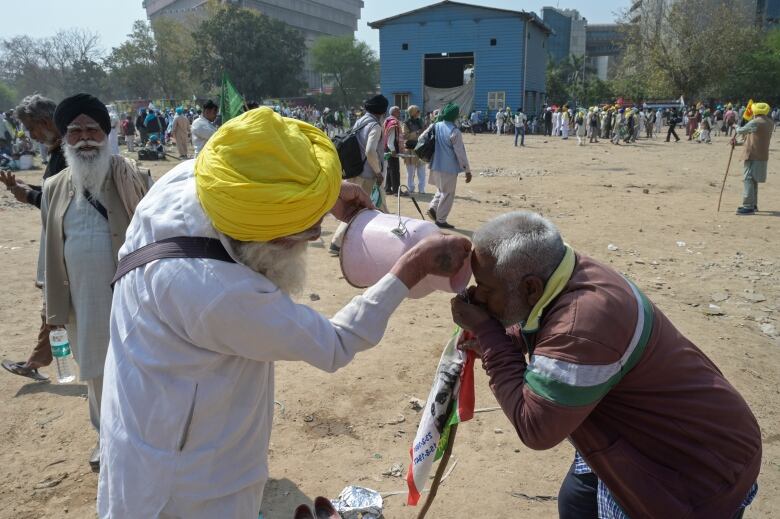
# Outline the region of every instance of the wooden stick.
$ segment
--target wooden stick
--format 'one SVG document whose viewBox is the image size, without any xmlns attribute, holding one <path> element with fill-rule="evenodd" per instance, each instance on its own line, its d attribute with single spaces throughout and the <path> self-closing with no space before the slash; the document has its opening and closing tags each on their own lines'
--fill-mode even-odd
<svg viewBox="0 0 780 519">
<path fill-rule="evenodd" d="M 457 423 L 451 426 L 449 434 L 448 444 L 439 463 L 434 479 L 432 483 L 425 503 L 419 513 L 416 519 L 423 519 L 432 504 L 437 492 L 438 488 L 452 452 L 458 425 Z"/>
<path fill-rule="evenodd" d="M 735 142 L 732 140 L 732 144 L 729 158 L 720 193 L 718 204 L 716 212 L 719 212 L 721 205 L 722 198 L 730 166 L 732 159 L 735 146 Z"/>
</svg>

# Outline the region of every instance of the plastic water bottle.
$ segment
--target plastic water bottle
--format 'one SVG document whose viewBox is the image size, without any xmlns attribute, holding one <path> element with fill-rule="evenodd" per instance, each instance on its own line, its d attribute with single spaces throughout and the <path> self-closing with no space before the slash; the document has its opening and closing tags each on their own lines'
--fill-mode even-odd
<svg viewBox="0 0 780 519">
<path fill-rule="evenodd" d="M 75 380 L 75 373 L 74 362 L 69 343 L 67 332 L 64 328 L 50 330 L 50 341 L 53 357 L 56 364 L 58 382 L 62 384 L 71 382 Z"/>
</svg>

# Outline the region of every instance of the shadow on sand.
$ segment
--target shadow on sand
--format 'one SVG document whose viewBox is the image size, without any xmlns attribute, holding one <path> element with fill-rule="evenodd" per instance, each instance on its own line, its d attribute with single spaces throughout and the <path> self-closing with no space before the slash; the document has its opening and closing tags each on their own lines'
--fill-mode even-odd
<svg viewBox="0 0 780 519">
<path fill-rule="evenodd" d="M 296 484 L 288 479 L 274 479 L 270 478 L 267 482 L 264 489 L 261 510 L 263 515 L 263 519 L 288 519 L 292 517 L 296 507 L 303 504 L 313 507 L 313 500 L 300 491 Z"/>
<path fill-rule="evenodd" d="M 87 386 L 83 384 L 60 384 L 33 382 L 20 387 L 15 396 L 16 397 L 33 394 L 44 393 L 49 393 L 61 396 L 82 397 L 87 395 Z"/>
</svg>

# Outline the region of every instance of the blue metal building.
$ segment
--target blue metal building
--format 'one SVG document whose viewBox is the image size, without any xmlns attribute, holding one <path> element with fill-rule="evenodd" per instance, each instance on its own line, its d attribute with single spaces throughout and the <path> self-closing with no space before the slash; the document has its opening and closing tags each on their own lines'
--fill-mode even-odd
<svg viewBox="0 0 780 519">
<path fill-rule="evenodd" d="M 432 5 L 370 23 L 369 27 L 380 30 L 381 91 L 392 103 L 404 109 L 411 104 L 420 105 L 425 113 L 438 108 L 449 99 L 455 99 L 467 111 L 468 107 L 487 113 L 509 106 L 513 110 L 522 105 L 528 115 L 538 114 L 546 96 L 545 75 L 547 56 L 547 38 L 552 31 L 534 13 L 477 6 L 455 1 L 443 1 Z"/>
</svg>

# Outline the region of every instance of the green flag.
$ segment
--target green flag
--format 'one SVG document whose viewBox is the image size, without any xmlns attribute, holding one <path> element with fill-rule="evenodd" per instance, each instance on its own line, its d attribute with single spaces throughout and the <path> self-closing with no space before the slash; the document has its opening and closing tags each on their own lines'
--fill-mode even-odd
<svg viewBox="0 0 780 519">
<path fill-rule="evenodd" d="M 241 114 L 244 110 L 244 100 L 227 76 L 227 74 L 223 72 L 222 79 L 222 83 L 220 99 L 220 111 L 222 115 L 222 124 Z"/>
</svg>

